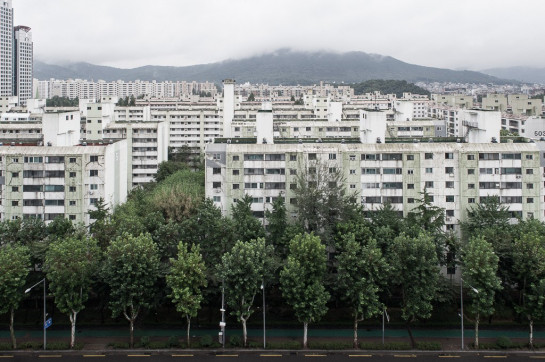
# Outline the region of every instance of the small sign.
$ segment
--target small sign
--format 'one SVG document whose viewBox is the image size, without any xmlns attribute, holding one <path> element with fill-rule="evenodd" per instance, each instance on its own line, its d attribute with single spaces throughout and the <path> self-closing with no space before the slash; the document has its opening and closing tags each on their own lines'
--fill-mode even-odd
<svg viewBox="0 0 545 362">
<path fill-rule="evenodd" d="M 52 318 L 50 318 L 46 320 L 44 325 L 44 329 L 46 329 L 52 325 Z"/>
</svg>

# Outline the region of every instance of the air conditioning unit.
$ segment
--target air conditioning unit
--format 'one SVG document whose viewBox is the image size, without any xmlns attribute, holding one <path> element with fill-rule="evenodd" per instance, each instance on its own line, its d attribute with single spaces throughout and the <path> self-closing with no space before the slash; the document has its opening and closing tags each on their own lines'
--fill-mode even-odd
<svg viewBox="0 0 545 362">
<path fill-rule="evenodd" d="M 520 175 L 516 175 L 516 178 L 519 179 L 523 176 Z"/>
</svg>

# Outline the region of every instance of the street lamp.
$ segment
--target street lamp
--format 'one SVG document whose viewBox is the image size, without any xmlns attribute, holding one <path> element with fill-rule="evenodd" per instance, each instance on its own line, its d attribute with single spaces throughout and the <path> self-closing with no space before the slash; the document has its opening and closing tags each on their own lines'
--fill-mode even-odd
<svg viewBox="0 0 545 362">
<path fill-rule="evenodd" d="M 264 278 L 262 281 L 261 287 L 263 298 L 263 347 L 265 350 L 266 346 L 266 319 L 265 306 L 266 308 L 265 299 L 265 287 Z"/>
<path fill-rule="evenodd" d="M 46 315 L 47 317 L 46 308 L 46 280 L 44 277 L 43 279 L 32 286 L 25 290 L 25 294 L 29 293 L 32 289 L 38 285 L 43 282 L 43 337 L 44 341 L 43 344 L 43 349 L 46 350 Z"/>
<path fill-rule="evenodd" d="M 220 325 L 222 338 L 222 348 L 225 348 L 225 337 L 226 339 L 225 332 L 225 325 L 226 327 L 225 318 L 225 311 L 224 304 L 225 296 L 224 287 L 224 283 L 222 280 L 222 295 L 221 308 L 220 310 L 222 319 L 219 325 Z"/>
<path fill-rule="evenodd" d="M 461 349 L 464 350 L 464 323 L 463 318 L 464 320 L 463 307 L 463 280 L 464 279 L 460 278 L 460 300 L 461 306 L 460 310 L 461 326 Z M 478 290 L 469 284 L 467 285 L 477 294 L 479 293 Z"/>
</svg>

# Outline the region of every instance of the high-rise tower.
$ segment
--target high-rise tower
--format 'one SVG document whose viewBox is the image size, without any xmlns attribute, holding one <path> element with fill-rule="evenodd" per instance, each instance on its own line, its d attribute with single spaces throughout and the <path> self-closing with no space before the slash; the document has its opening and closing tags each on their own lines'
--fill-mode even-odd
<svg viewBox="0 0 545 362">
<path fill-rule="evenodd" d="M 19 103 L 21 105 L 26 105 L 26 100 L 32 98 L 33 82 L 33 48 L 31 28 L 26 26 L 16 26 L 13 31 L 13 95 L 18 97 Z"/>
<path fill-rule="evenodd" d="M 13 95 L 13 17 L 12 0 L 0 0 L 0 96 L 9 96 Z"/>
</svg>

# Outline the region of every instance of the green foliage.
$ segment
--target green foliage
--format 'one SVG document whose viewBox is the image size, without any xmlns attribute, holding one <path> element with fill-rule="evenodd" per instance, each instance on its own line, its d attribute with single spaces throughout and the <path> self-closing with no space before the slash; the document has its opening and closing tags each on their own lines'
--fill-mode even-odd
<svg viewBox="0 0 545 362">
<path fill-rule="evenodd" d="M 11 309 L 17 309 L 20 302 L 24 295 L 24 286 L 29 272 L 30 264 L 30 256 L 28 247 L 24 246 L 8 244 L 0 248 L 0 314 L 8 313 Z"/>
<path fill-rule="evenodd" d="M 113 317 L 121 314 L 131 323 L 131 346 L 133 346 L 133 325 L 142 308 L 150 307 L 153 299 L 154 286 L 159 276 L 159 257 L 156 245 L 149 234 L 143 234 L 136 237 L 126 233 L 116 239 L 108 246 L 102 272 L 102 278 L 110 288 L 109 299 L 109 305 Z"/>
<path fill-rule="evenodd" d="M 372 239 L 368 240 L 366 244 L 361 244 L 356 242 L 354 233 L 345 234 L 346 241 L 344 250 L 337 257 L 337 286 L 341 291 L 341 296 L 348 304 L 352 309 L 355 321 L 359 321 L 370 318 L 381 313 L 384 305 L 379 301 L 379 294 L 381 287 L 388 278 L 389 267 L 382 255 L 382 251 L 377 245 L 376 241 Z"/>
<path fill-rule="evenodd" d="M 247 99 L 248 102 L 253 102 L 255 101 L 255 97 L 253 93 L 250 93 L 250 94 Z"/>
<path fill-rule="evenodd" d="M 206 348 L 207 347 L 211 347 L 213 344 L 213 339 L 211 335 L 204 335 L 200 338 L 200 342 L 199 340 L 201 346 Z"/>
<path fill-rule="evenodd" d="M 79 100 L 77 97 L 73 99 L 72 99 L 65 97 L 53 96 L 52 98 L 46 99 L 46 107 L 79 107 Z"/>
<path fill-rule="evenodd" d="M 227 304 L 231 310 L 231 314 L 235 316 L 242 324 L 244 345 L 247 341 L 246 323 L 248 319 L 254 312 L 253 306 L 255 297 L 266 276 L 273 274 L 273 258 L 274 248 L 270 245 L 266 246 L 264 238 L 257 238 L 247 242 L 237 241 L 231 251 L 223 255 L 220 276 L 223 282 Z"/>
<path fill-rule="evenodd" d="M 140 347 L 144 348 L 148 348 L 150 344 L 150 337 L 148 336 L 142 336 L 140 339 Z"/>
<path fill-rule="evenodd" d="M 352 348 L 351 344 L 347 342 L 335 341 L 311 341 L 307 344 L 310 349 L 331 350 L 347 350 Z"/>
<path fill-rule="evenodd" d="M 475 315 L 476 320 L 479 320 L 480 316 L 490 316 L 494 311 L 494 301 L 495 293 L 501 289 L 500 279 L 497 275 L 499 257 L 494 252 L 492 245 L 482 237 L 477 236 L 471 238 L 467 244 L 463 249 L 462 260 L 463 266 L 462 273 L 464 281 L 472 287 L 469 291 L 472 296 L 472 303 L 470 307 L 471 312 Z M 475 288 L 479 293 L 472 289 Z"/>
<path fill-rule="evenodd" d="M 240 336 L 236 335 L 231 335 L 229 339 L 229 345 L 232 347 L 241 347 L 243 344 L 241 339 Z"/>
<path fill-rule="evenodd" d="M 409 323 L 419 318 L 425 319 L 431 317 L 432 306 L 432 302 L 435 297 L 439 275 L 438 262 L 434 244 L 432 239 L 427 233 L 422 233 L 418 236 L 413 238 L 403 234 L 394 239 L 392 247 L 391 261 L 393 270 L 393 275 L 396 275 L 396 281 L 401 289 L 402 301 L 402 318 Z"/>
<path fill-rule="evenodd" d="M 505 336 L 499 336 L 496 341 L 496 345 L 501 349 L 507 349 L 512 347 L 513 345 L 511 339 Z"/>
<path fill-rule="evenodd" d="M 360 349 L 367 350 L 409 350 L 411 349 L 411 345 L 407 343 L 403 342 L 389 342 L 384 344 L 376 342 L 362 342 L 359 344 L 360 348 Z"/>
<path fill-rule="evenodd" d="M 124 98 L 119 98 L 119 99 L 116 105 L 119 106 L 135 106 L 136 99 L 135 99 L 134 95 L 129 96 L 131 97 L 127 96 Z"/>
<path fill-rule="evenodd" d="M 183 162 L 169 161 L 163 161 L 158 165 L 158 169 L 156 174 L 154 177 L 156 182 L 163 182 L 166 178 L 180 170 L 184 170 L 188 168 L 187 164 Z"/>
<path fill-rule="evenodd" d="M 354 92 L 356 95 L 368 93 L 372 93 L 379 90 L 382 94 L 395 94 L 398 98 L 403 96 L 403 93 L 409 92 L 410 93 L 430 96 L 430 92 L 422 88 L 415 85 L 404 80 L 392 80 L 376 79 L 374 80 L 368 80 L 360 83 L 352 84 L 351 87 L 354 88 Z"/>
<path fill-rule="evenodd" d="M 254 218 L 251 208 L 253 198 L 249 195 L 246 195 L 236 203 L 231 206 L 231 212 L 233 224 L 234 239 L 240 241 L 244 241 L 244 242 L 263 237 L 265 236 L 263 225 L 255 216 Z"/>
<path fill-rule="evenodd" d="M 294 350 L 301 349 L 301 343 L 298 341 L 267 341 L 266 343 L 266 347 L 267 349 L 286 350 Z M 261 343 L 258 347 L 262 346 L 262 344 Z"/>
<path fill-rule="evenodd" d="M 178 337 L 176 336 L 170 336 L 167 341 L 167 347 L 172 348 L 178 348 L 182 345 L 181 344 Z"/>
<path fill-rule="evenodd" d="M 324 280 L 326 269 L 326 254 L 325 247 L 321 242 L 320 238 L 311 234 L 298 234 L 290 243 L 289 255 L 286 264 L 280 274 L 280 281 L 282 294 L 288 305 L 292 307 L 298 320 L 303 323 L 309 323 L 318 321 L 327 312 L 327 308 L 326 304 L 329 298 L 329 294 L 325 289 L 324 284 Z"/>
</svg>

